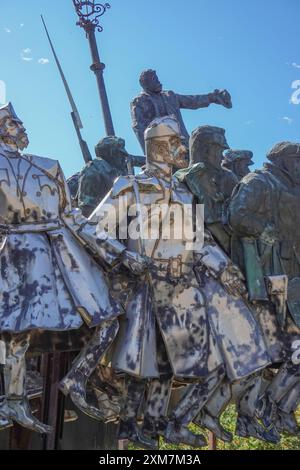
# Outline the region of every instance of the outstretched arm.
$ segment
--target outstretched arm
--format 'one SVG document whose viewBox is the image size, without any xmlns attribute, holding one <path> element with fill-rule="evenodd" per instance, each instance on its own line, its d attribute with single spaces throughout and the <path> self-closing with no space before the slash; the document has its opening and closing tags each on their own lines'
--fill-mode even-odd
<svg viewBox="0 0 300 470">
<path fill-rule="evenodd" d="M 227 90 L 216 90 L 213 92 L 208 94 L 200 95 L 176 95 L 179 103 L 180 108 L 187 109 L 197 109 L 207 107 L 212 103 L 221 105 L 227 108 L 232 108 L 231 96 Z"/>
</svg>

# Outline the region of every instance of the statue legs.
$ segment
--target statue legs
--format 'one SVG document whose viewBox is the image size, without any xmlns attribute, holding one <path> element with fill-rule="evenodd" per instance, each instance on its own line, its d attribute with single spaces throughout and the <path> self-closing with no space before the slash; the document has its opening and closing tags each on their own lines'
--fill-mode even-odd
<svg viewBox="0 0 300 470">
<path fill-rule="evenodd" d="M 162 434 L 166 440 L 172 443 L 178 444 L 182 443 L 194 447 L 203 447 L 207 445 L 206 439 L 202 436 L 193 434 L 188 428 L 188 425 L 194 420 L 206 403 L 222 382 L 225 376 L 224 368 L 221 367 L 211 373 L 204 379 L 200 382 L 194 385 L 188 385 L 186 391 L 171 415 Z"/>
<path fill-rule="evenodd" d="M 136 378 L 132 376 L 126 375 L 125 380 L 125 386 L 123 396 L 123 404 L 120 416 L 120 421 L 118 437 L 119 440 L 129 440 L 135 443 L 140 447 L 144 448 L 155 449 L 158 447 L 158 441 L 145 434 L 138 424 L 138 419 L 141 412 L 145 397 L 147 382 L 148 384 L 148 379 Z"/>
<path fill-rule="evenodd" d="M 236 427 L 236 434 L 246 438 L 251 437 L 274 444 L 278 444 L 280 441 L 280 436 L 277 430 L 273 424 L 267 427 L 261 425 L 256 416 L 258 398 L 261 392 L 262 384 L 262 376 L 260 372 L 251 376 L 239 382 L 236 399 L 238 415 Z"/>
<path fill-rule="evenodd" d="M 104 323 L 97 328 L 90 340 L 77 357 L 72 364 L 71 369 L 65 378 L 60 383 L 60 389 L 66 396 L 69 395 L 75 405 L 84 413 L 91 417 L 100 421 L 108 422 L 116 420 L 120 409 L 111 401 L 111 408 L 101 409 L 101 410 L 87 403 L 86 390 L 87 382 L 89 378 L 95 370 L 101 359 L 117 335 L 118 329 L 118 320 L 113 320 Z"/>
<path fill-rule="evenodd" d="M 298 424 L 295 416 L 295 412 L 300 404 L 300 382 L 297 383 L 280 401 L 278 405 L 276 427 L 279 432 L 283 432 L 287 433 L 291 435 L 300 435 L 300 428 Z"/>
<path fill-rule="evenodd" d="M 225 442 L 232 442 L 232 434 L 223 428 L 220 422 L 220 418 L 222 414 L 231 401 L 232 395 L 232 390 L 230 382 L 225 378 L 223 381 L 194 420 L 195 424 L 208 430 L 214 433 L 218 439 L 220 439 Z"/>
<path fill-rule="evenodd" d="M 26 363 L 25 356 L 30 344 L 30 332 L 26 332 L 17 335 L 13 335 L 6 345 L 6 362 L 4 371 L 5 391 L 5 398 L 1 405 L 0 417 L 9 421 L 14 421 L 26 428 L 42 434 L 52 432 L 52 428 L 40 422 L 32 413 L 26 393 L 25 381 L 26 375 Z"/>
<path fill-rule="evenodd" d="M 264 394 L 260 399 L 258 403 L 258 408 L 257 412 L 262 421 L 267 428 L 273 425 L 276 425 L 280 431 L 289 433 L 295 435 L 299 434 L 299 428 L 295 418 L 294 413 L 299 403 L 300 385 L 300 365 L 296 365 L 289 362 L 282 365 L 267 388 Z"/>
<path fill-rule="evenodd" d="M 266 428 L 270 427 L 276 423 L 277 413 L 281 400 L 283 400 L 292 389 L 298 385 L 300 378 L 300 365 L 296 365 L 290 362 L 285 362 L 280 368 L 265 391 L 262 397 L 258 400 L 257 413 Z"/>
</svg>

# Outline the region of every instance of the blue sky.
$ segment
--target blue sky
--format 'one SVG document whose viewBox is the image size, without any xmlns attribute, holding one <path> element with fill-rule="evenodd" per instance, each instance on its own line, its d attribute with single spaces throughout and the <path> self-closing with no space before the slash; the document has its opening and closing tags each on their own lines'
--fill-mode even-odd
<svg viewBox="0 0 300 470">
<path fill-rule="evenodd" d="M 283 140 L 300 141 L 300 104 L 291 104 L 292 83 L 298 80 L 300 89 L 300 59 L 299 36 L 300 0 L 184 0 L 111 0 L 111 8 L 101 20 L 105 30 L 97 35 L 101 58 L 106 65 L 105 77 L 116 133 L 125 138 L 129 152 L 140 155 L 140 148 L 131 129 L 129 102 L 141 90 L 137 79 L 144 68 L 156 68 L 165 88 L 181 93 L 194 94 L 210 92 L 216 88 L 226 88 L 231 92 L 234 106 L 231 111 L 214 105 L 208 109 L 182 111 L 189 131 L 204 123 L 225 127 L 230 147 L 253 149 L 257 168 L 261 166 L 267 151 L 274 143 Z M 87 42 L 83 31 L 76 26 L 76 17 L 71 0 L 0 0 L 0 32 L 1 48 L 0 79 L 6 83 L 8 100 L 12 101 L 18 113 L 25 123 L 30 137 L 29 152 L 59 159 L 68 176 L 82 167 L 82 158 L 70 117 L 70 109 L 40 21 L 40 12 L 44 15 L 84 124 L 83 134 L 91 149 L 104 134 L 104 130 L 94 74 L 89 70 L 91 61 Z"/>
</svg>

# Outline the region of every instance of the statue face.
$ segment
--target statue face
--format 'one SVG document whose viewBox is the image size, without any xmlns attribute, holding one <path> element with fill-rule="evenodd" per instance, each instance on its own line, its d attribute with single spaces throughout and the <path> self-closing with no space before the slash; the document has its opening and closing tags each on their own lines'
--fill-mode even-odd
<svg viewBox="0 0 300 470">
<path fill-rule="evenodd" d="M 244 159 L 245 160 L 239 160 L 239 161 L 235 163 L 235 167 L 234 169 L 236 174 L 241 178 L 245 176 L 251 172 L 248 161 Z"/>
<path fill-rule="evenodd" d="M 296 182 L 300 184 L 300 160 L 299 156 L 293 156 L 285 158 L 284 162 L 284 166 L 286 170 L 295 182 Z"/>
<path fill-rule="evenodd" d="M 206 159 L 208 163 L 212 166 L 217 169 L 220 169 L 221 167 L 222 162 L 223 158 L 223 153 L 225 149 L 225 147 L 217 143 L 215 143 L 209 145 L 207 158 Z"/>
<path fill-rule="evenodd" d="M 143 86 L 144 90 L 148 93 L 157 93 L 157 94 L 161 93 L 162 89 L 162 85 L 158 78 L 156 73 L 149 73 L 146 78 Z"/>
<path fill-rule="evenodd" d="M 4 123 L 2 129 L 2 130 L 4 137 L 8 137 L 17 147 L 18 149 L 23 150 L 28 146 L 29 142 L 25 127 L 19 122 L 11 118 L 7 118 Z"/>
<path fill-rule="evenodd" d="M 188 161 L 187 156 L 188 152 L 186 147 L 182 144 L 180 137 L 176 136 L 174 136 L 169 139 L 170 153 L 170 163 L 176 168 L 186 168 L 188 165 Z"/>
</svg>

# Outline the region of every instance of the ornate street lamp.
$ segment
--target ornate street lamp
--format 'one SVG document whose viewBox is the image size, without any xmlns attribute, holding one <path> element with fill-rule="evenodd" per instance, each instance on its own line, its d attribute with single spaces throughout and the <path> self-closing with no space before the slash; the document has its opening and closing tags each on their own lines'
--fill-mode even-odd
<svg viewBox="0 0 300 470">
<path fill-rule="evenodd" d="M 102 32 L 103 29 L 99 22 L 99 18 L 111 7 L 109 3 L 102 4 L 98 3 L 94 0 L 87 1 L 83 0 L 73 0 L 74 7 L 79 18 L 77 25 L 81 27 L 85 30 L 87 38 L 89 42 L 93 63 L 91 66 L 91 70 L 95 73 L 99 92 L 105 127 L 106 133 L 109 137 L 115 135 L 113 123 L 108 100 L 103 74 L 105 68 L 105 64 L 101 63 L 95 35 L 95 31 Z"/>
</svg>

